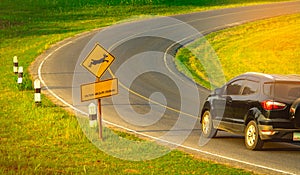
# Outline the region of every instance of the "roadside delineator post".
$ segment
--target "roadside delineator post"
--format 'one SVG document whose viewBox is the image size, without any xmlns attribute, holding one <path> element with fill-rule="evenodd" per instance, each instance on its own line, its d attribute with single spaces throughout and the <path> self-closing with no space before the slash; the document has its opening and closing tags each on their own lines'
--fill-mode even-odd
<svg viewBox="0 0 300 175">
<path fill-rule="evenodd" d="M 17 82 L 20 86 L 22 84 L 23 80 L 23 67 L 19 67 L 18 70 L 18 78 Z"/>
<path fill-rule="evenodd" d="M 16 74 L 18 74 L 18 60 L 17 56 L 14 56 L 13 59 L 13 72 Z"/>
<path fill-rule="evenodd" d="M 34 99 L 36 106 L 40 106 L 41 102 L 41 89 L 40 80 L 38 79 L 37 78 L 34 82 L 34 87 L 35 91 L 34 95 Z"/>
<path fill-rule="evenodd" d="M 94 103 L 90 103 L 88 107 L 89 115 L 89 126 L 92 128 L 96 128 L 97 126 L 97 107 Z"/>
</svg>

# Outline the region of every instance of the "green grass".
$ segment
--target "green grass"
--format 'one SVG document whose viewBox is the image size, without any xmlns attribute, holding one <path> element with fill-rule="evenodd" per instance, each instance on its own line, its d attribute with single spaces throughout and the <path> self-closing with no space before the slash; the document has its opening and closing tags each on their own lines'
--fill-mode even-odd
<svg viewBox="0 0 300 175">
<path fill-rule="evenodd" d="M 251 4 L 269 2 L 262 0 L 212 0 L 177 1 L 171 0 L 75 0 L 71 1 L 55 0 L 40 1 L 36 0 L 1 0 L 0 5 L 0 70 L 1 74 L 0 99 L 1 106 L 0 111 L 0 174 L 132 174 L 250 174 L 240 170 L 204 161 L 199 161 L 188 155 L 178 151 L 173 151 L 163 157 L 150 161 L 144 161 L 134 162 L 117 159 L 97 149 L 85 136 L 74 115 L 68 113 L 60 107 L 55 105 L 43 95 L 42 106 L 37 108 L 34 104 L 32 83 L 27 69 L 33 60 L 53 44 L 66 38 L 82 32 L 107 26 L 129 18 L 158 15 L 184 13 L 216 8 L 237 6 L 246 3 Z M 24 67 L 24 78 L 25 84 L 20 87 L 16 86 L 16 76 L 12 72 L 12 59 L 16 54 L 19 59 L 19 65 Z M 123 133 L 119 136 L 135 140 L 137 138 Z"/>
<path fill-rule="evenodd" d="M 209 65 L 214 66 L 220 63 L 220 67 L 215 68 L 215 72 L 211 73 L 219 73 L 223 71 L 226 81 L 240 74 L 247 72 L 258 72 L 274 74 L 300 74 L 300 58 L 300 14 L 294 14 L 250 23 L 209 34 L 203 39 L 195 42 L 180 50 L 176 58 L 176 62 L 177 66 L 180 70 L 200 84 L 208 88 L 211 88 L 210 83 L 215 86 L 221 86 L 224 81 L 219 81 L 216 77 L 215 82 L 209 81 L 208 74 L 205 69 L 207 64 L 205 62 L 208 57 L 203 57 L 203 49 L 207 48 L 202 44 L 208 42 L 215 51 L 216 55 L 214 58 L 218 59 L 220 62 L 210 63 Z"/>
</svg>

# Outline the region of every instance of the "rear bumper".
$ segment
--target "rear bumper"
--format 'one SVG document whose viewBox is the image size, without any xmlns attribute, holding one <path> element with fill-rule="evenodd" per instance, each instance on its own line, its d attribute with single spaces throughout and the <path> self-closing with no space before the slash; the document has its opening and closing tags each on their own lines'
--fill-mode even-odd
<svg viewBox="0 0 300 175">
<path fill-rule="evenodd" d="M 262 140 L 277 141 L 297 142 L 300 142 L 300 129 L 294 128 L 290 129 L 282 128 L 273 128 L 273 126 L 271 125 L 259 125 L 259 131 L 260 137 Z"/>
<path fill-rule="evenodd" d="M 295 122 L 291 120 L 282 118 L 270 119 L 266 118 L 262 115 L 261 114 L 257 121 L 258 123 L 259 133 L 260 137 L 262 140 L 279 141 L 286 141 L 291 142 L 296 141 L 300 141 L 300 137 L 299 140 L 297 137 L 298 135 L 300 136 L 300 128 L 296 127 Z"/>
</svg>

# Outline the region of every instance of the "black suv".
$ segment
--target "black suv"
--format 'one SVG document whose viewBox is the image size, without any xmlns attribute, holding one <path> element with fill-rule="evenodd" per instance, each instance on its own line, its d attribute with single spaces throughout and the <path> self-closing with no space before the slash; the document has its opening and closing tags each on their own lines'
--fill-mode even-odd
<svg viewBox="0 0 300 175">
<path fill-rule="evenodd" d="M 300 75 L 274 75 L 259 73 L 246 73 L 234 78 L 220 88 L 215 89 L 208 97 L 202 109 L 201 117 L 200 121 L 202 126 L 202 135 L 208 138 L 215 137 L 217 130 L 222 130 L 234 133 L 245 135 L 245 144 L 248 149 L 254 150 L 258 150 L 262 148 L 265 141 L 287 141 L 291 142 L 296 141 L 300 141 Z"/>
</svg>

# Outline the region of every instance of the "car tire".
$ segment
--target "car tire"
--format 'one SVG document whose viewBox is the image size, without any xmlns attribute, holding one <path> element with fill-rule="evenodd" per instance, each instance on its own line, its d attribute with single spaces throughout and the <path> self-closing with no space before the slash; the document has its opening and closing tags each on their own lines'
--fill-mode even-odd
<svg viewBox="0 0 300 175">
<path fill-rule="evenodd" d="M 207 138 L 212 138 L 216 136 L 217 132 L 217 131 L 213 126 L 212 118 L 211 114 L 209 110 L 206 110 L 203 114 L 201 120 L 202 135 Z"/>
<path fill-rule="evenodd" d="M 261 139 L 259 135 L 259 132 L 257 124 L 254 120 L 253 120 L 248 123 L 246 128 L 245 131 L 245 144 L 248 149 L 253 150 L 261 150 L 263 146 L 264 142 Z"/>
</svg>

